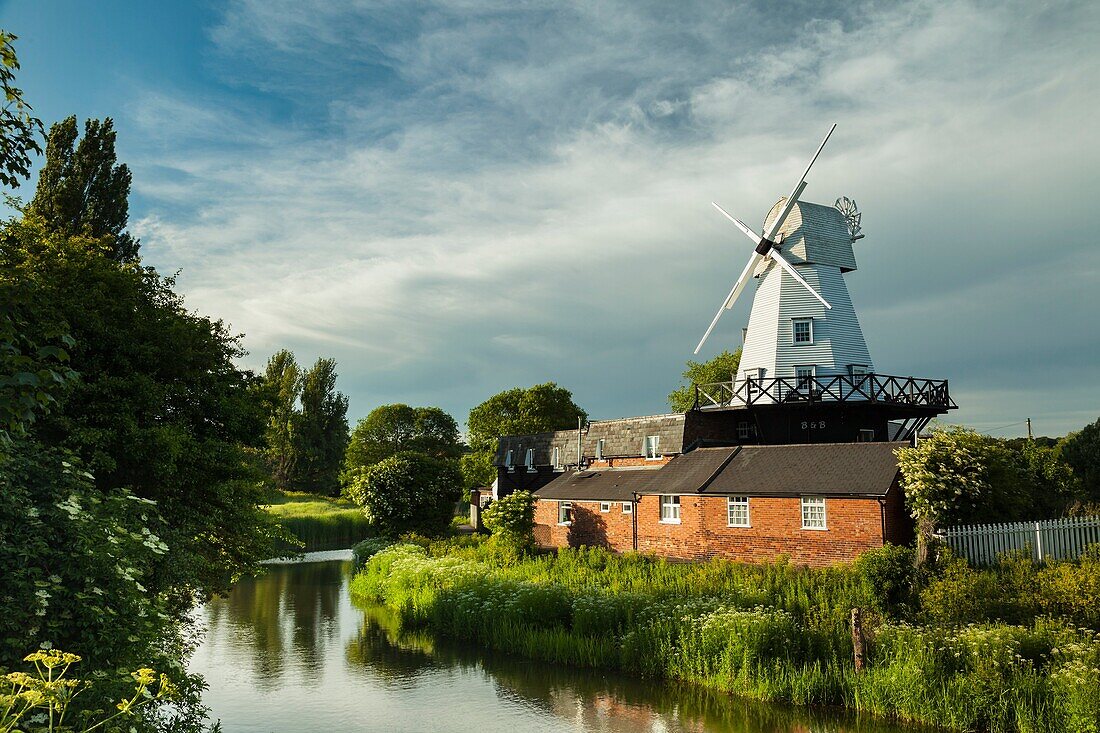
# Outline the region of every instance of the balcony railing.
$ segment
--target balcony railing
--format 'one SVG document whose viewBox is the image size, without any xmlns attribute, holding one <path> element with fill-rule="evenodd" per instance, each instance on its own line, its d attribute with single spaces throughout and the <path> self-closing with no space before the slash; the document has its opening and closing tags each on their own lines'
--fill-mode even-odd
<svg viewBox="0 0 1100 733">
<path fill-rule="evenodd" d="M 702 409 L 722 407 L 739 407 L 759 405 L 835 402 L 865 402 L 949 410 L 957 407 L 950 397 L 947 380 L 936 380 L 875 374 L 814 377 L 775 377 L 762 379 L 749 377 L 736 381 L 695 385 L 695 407 Z"/>
</svg>

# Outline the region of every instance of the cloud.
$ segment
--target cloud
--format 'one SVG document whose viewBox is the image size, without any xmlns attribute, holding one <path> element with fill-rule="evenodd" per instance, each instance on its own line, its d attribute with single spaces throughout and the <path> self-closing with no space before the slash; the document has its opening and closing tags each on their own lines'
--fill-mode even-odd
<svg viewBox="0 0 1100 733">
<path fill-rule="evenodd" d="M 842 194 L 859 200 L 868 237 L 859 244 L 860 269 L 847 278 L 877 364 L 893 371 L 953 379 L 962 419 L 1000 422 L 1056 404 L 1050 433 L 1080 426 L 1068 384 L 1038 392 L 1019 374 L 1048 367 L 1083 378 L 1100 351 L 1081 314 L 1098 309 L 1097 268 L 1089 220 L 1100 154 L 1095 79 L 1100 61 L 1092 43 L 1100 12 L 1085 2 L 1048 9 L 1025 3 L 868 4 L 815 17 L 765 4 L 514 3 L 471 0 L 415 3 L 233 2 L 209 34 L 208 65 L 225 87 L 200 98 L 152 88 L 134 100 L 134 119 L 151 141 L 134 162 L 146 212 L 135 225 L 151 264 L 183 271 L 180 282 L 191 306 L 229 320 L 247 335 L 253 365 L 286 344 L 304 356 L 337 355 L 356 416 L 388 400 L 440 404 L 458 416 L 498 389 L 553 379 L 570 387 L 594 417 L 660 411 L 699 335 L 748 254 L 744 243 L 708 206 L 714 199 L 754 222 L 787 190 L 831 121 L 841 125 L 812 175 L 806 199 L 828 203 Z M 749 308 L 747 299 L 720 324 L 713 346 L 736 345 Z"/>
</svg>

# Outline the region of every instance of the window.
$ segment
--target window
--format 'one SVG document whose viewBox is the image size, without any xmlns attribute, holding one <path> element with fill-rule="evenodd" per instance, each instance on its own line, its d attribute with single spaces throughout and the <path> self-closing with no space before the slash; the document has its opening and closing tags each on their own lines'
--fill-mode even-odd
<svg viewBox="0 0 1100 733">
<path fill-rule="evenodd" d="M 611 502 L 600 502 L 600 513 L 606 513 L 610 512 L 611 508 Z"/>
<path fill-rule="evenodd" d="M 801 500 L 802 524 L 802 529 L 810 529 L 823 530 L 827 529 L 826 520 L 825 497 L 803 497 Z"/>
<path fill-rule="evenodd" d="M 573 518 L 573 510 L 571 501 L 558 501 L 558 525 L 571 525 Z"/>
<path fill-rule="evenodd" d="M 525 461 L 525 465 L 528 472 L 531 473 L 537 472 L 537 470 L 534 466 L 533 459 L 533 449 L 529 448 L 526 452 Z"/>
<path fill-rule="evenodd" d="M 622 502 L 622 514 L 633 514 L 633 506 L 632 502 Z"/>
<path fill-rule="evenodd" d="M 742 440 L 748 439 L 752 437 L 752 431 L 753 425 L 746 421 L 739 421 L 737 428 L 738 438 Z"/>
<path fill-rule="evenodd" d="M 857 438 L 857 442 L 875 442 L 875 433 L 874 429 L 860 429 Z"/>
<path fill-rule="evenodd" d="M 793 319 L 793 343 L 797 345 L 813 344 L 813 320 L 809 318 L 801 318 L 797 319 Z"/>
<path fill-rule="evenodd" d="M 796 382 L 798 390 L 812 390 L 814 387 L 814 381 L 816 374 L 816 365 L 807 365 L 805 366 L 796 366 L 795 369 Z"/>
<path fill-rule="evenodd" d="M 659 436 L 647 436 L 644 445 L 645 457 L 650 460 L 660 458 L 661 456 L 659 452 Z"/>
<path fill-rule="evenodd" d="M 749 498 L 746 496 L 731 496 L 727 498 L 727 504 L 728 526 L 733 527 L 749 527 Z"/>
<path fill-rule="evenodd" d="M 514 470 L 513 459 L 513 450 L 507 450 L 505 456 L 504 467 L 510 472 Z"/>
<path fill-rule="evenodd" d="M 866 365 L 858 364 L 850 364 L 848 367 L 849 375 L 853 377 L 858 377 L 866 375 L 870 372 Z"/>
<path fill-rule="evenodd" d="M 680 524 L 680 496 L 676 495 L 660 495 L 660 523 Z"/>
<path fill-rule="evenodd" d="M 601 438 L 597 440 L 596 447 L 596 452 L 595 456 L 597 460 L 604 460 L 604 454 L 605 440 Z"/>
<path fill-rule="evenodd" d="M 552 450 L 552 465 L 555 470 L 562 470 L 563 467 L 561 461 L 561 447 L 555 446 Z"/>
<path fill-rule="evenodd" d="M 766 377 L 766 368 L 758 368 L 752 369 L 746 371 L 746 379 L 748 383 L 747 391 L 748 401 L 752 402 L 763 386 L 761 384 Z"/>
</svg>

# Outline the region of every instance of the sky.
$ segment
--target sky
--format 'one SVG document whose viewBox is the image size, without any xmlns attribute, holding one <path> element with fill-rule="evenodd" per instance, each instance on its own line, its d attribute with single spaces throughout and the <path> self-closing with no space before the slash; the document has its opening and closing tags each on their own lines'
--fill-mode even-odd
<svg viewBox="0 0 1100 733">
<path fill-rule="evenodd" d="M 602 2 L 491 0 L 242 0 L 164 3 L 67 0 L 0 1 L 0 26 L 19 36 L 20 85 L 42 120 L 112 116 L 118 130 L 118 157 L 132 168 L 131 231 L 141 238 L 143 261 L 177 277 L 189 308 L 225 320 L 244 336 L 245 366 L 259 370 L 276 349 L 291 348 L 300 362 L 335 357 L 352 422 L 382 403 L 436 404 L 463 422 L 470 408 L 502 389 L 555 380 L 595 419 L 662 412 L 696 343 L 748 257 L 751 244 L 709 206 L 714 200 L 755 226 L 792 186 L 830 124 L 839 125 L 808 179 L 804 200 L 829 204 L 842 195 L 858 201 L 866 237 L 855 244 L 859 268 L 845 277 L 878 373 L 948 379 L 958 409 L 946 418 L 1000 436 L 1020 435 L 1029 416 L 1038 435 L 1061 435 L 1100 416 L 1100 250 L 1094 220 L 1100 200 L 1100 4 L 1093 2 Z M 738 346 L 752 298 L 726 313 L 701 356 Z"/>
</svg>

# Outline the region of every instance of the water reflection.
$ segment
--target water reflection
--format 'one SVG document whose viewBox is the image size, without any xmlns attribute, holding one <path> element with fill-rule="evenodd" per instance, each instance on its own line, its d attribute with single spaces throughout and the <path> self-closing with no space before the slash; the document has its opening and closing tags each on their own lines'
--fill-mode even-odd
<svg viewBox="0 0 1100 733">
<path fill-rule="evenodd" d="M 552 732 L 661 733 L 897 733 L 902 729 L 825 711 L 810 712 L 745 702 L 715 693 L 533 662 L 434 639 L 425 633 L 399 634 L 395 618 L 383 608 L 354 609 L 347 593 L 351 562 L 332 561 L 271 566 L 265 577 L 241 582 L 227 598 L 217 599 L 204 609 L 209 634 L 191 664 L 211 685 L 205 700 L 227 731 L 465 731 Z"/>
</svg>

